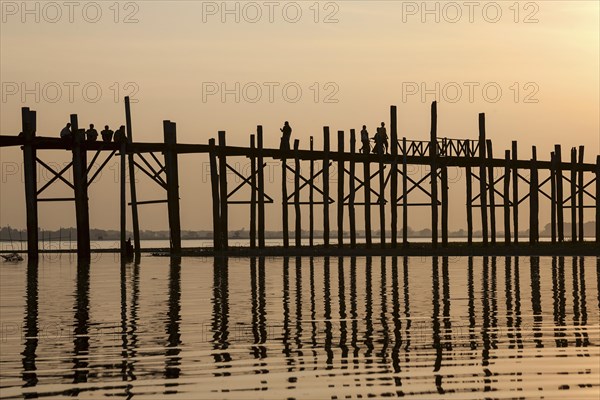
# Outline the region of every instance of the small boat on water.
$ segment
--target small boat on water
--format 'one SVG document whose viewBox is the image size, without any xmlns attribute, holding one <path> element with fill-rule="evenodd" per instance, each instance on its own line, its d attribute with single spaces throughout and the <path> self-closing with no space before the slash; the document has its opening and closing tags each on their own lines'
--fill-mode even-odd
<svg viewBox="0 0 600 400">
<path fill-rule="evenodd" d="M 11 253 L 5 254 L 0 255 L 6 262 L 16 262 L 23 261 L 23 257 L 17 253 L 15 252 Z"/>
</svg>

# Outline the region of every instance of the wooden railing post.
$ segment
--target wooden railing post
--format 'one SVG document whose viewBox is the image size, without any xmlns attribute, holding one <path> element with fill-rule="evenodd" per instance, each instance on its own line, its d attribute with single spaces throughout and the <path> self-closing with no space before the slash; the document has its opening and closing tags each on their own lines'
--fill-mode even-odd
<svg viewBox="0 0 600 400">
<path fill-rule="evenodd" d="M 176 123 L 167 120 L 163 122 L 165 150 L 164 156 L 165 164 L 165 169 L 167 180 L 167 190 L 168 212 L 170 233 L 171 245 L 171 254 L 176 255 L 181 254 L 181 237 L 180 220 L 179 197 L 178 164 L 178 157 L 176 147 L 177 140 L 176 135 Z"/>
<path fill-rule="evenodd" d="M 392 248 L 397 248 L 397 240 L 398 218 L 397 214 L 398 210 L 397 208 L 398 174 L 398 149 L 397 126 L 397 107 L 393 104 L 390 108 L 390 147 L 392 158 L 391 168 L 390 191 L 391 221 L 391 242 Z"/>
<path fill-rule="evenodd" d="M 138 212 L 135 174 L 134 153 L 130 152 L 128 155 L 128 165 L 130 184 L 130 193 L 132 216 L 132 227 L 134 239 L 134 251 L 137 257 L 139 257 L 141 253 L 141 249 Z M 130 100 L 129 96 L 125 96 L 126 125 L 127 135 L 127 140 L 123 142 L 133 143 L 133 139 L 131 115 Z"/>
<path fill-rule="evenodd" d="M 435 100 L 431 106 L 431 119 L 430 142 L 429 152 L 431 172 L 431 220 L 432 242 L 433 248 L 437 247 L 438 239 L 438 201 L 437 178 L 437 103 Z"/>
<path fill-rule="evenodd" d="M 22 131 L 25 141 L 23 148 L 25 191 L 26 215 L 27 237 L 27 246 L 28 258 L 33 260 L 38 258 L 38 229 L 37 178 L 37 161 L 36 148 L 34 144 L 36 136 L 36 112 L 31 110 L 27 107 L 22 107 Z"/>
<path fill-rule="evenodd" d="M 90 259 L 90 243 L 89 220 L 88 192 L 87 187 L 87 159 L 83 133 L 79 130 L 78 123 L 78 119 L 76 113 L 70 116 L 71 122 L 71 130 L 73 134 L 73 175 L 76 215 L 77 231 L 77 248 L 78 258 L 86 260 Z"/>
<path fill-rule="evenodd" d="M 212 206 L 213 228 L 213 246 L 215 250 L 221 250 L 222 248 L 221 219 L 220 221 L 220 206 L 219 179 L 217 161 L 217 151 L 214 137 L 209 140 L 209 157 L 211 180 Z"/>
</svg>

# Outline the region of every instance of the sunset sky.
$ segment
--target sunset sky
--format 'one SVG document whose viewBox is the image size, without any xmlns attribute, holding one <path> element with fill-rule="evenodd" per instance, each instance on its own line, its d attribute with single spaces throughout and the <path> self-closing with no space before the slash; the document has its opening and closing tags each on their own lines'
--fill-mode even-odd
<svg viewBox="0 0 600 400">
<path fill-rule="evenodd" d="M 228 144 L 246 146 L 258 123 L 264 125 L 265 147 L 278 147 L 282 121 L 289 120 L 301 148 L 308 148 L 309 136 L 315 136 L 315 148 L 322 148 L 322 127 L 327 124 L 332 129 L 332 148 L 336 148 L 335 131 L 367 126 L 372 134 L 381 121 L 389 122 L 389 105 L 398 105 L 399 136 L 417 140 L 428 140 L 430 101 L 438 100 L 438 137 L 477 139 L 477 114 L 486 112 L 488 138 L 493 139 L 495 156 L 502 158 L 512 139 L 519 142 L 519 159 L 530 159 L 532 145 L 537 145 L 539 159 L 547 160 L 554 144 L 561 143 L 566 156 L 572 146 L 585 145 L 587 162 L 593 162 L 600 152 L 599 99 L 599 5 L 598 1 L 480 2 L 471 9 L 463 2 L 426 2 L 397 1 L 279 2 L 227 2 L 228 14 L 222 2 L 180 1 L 152 1 L 77 3 L 70 22 L 69 9 L 61 3 L 28 2 L 31 13 L 25 13 L 21 2 L 1 1 L 2 17 L 0 32 L 0 79 L 2 83 L 0 134 L 15 135 L 21 131 L 20 107 L 27 106 L 37 111 L 37 135 L 57 136 L 72 112 L 78 114 L 80 126 L 109 124 L 113 129 L 125 123 L 122 96 L 129 95 L 138 102 L 133 104 L 133 129 L 135 141 L 162 142 L 162 120 L 176 121 L 179 143 L 205 143 L 220 130 L 227 131 Z M 210 229 L 211 221 L 207 155 L 181 155 L 179 164 L 182 230 Z M 22 182 L 22 151 L 18 148 L 1 149 L 0 225 L 25 228 L 24 188 Z M 114 159 L 90 190 L 90 227 L 115 230 L 119 225 L 118 159 Z M 39 206 L 40 227 L 49 229 L 76 225 L 73 203 L 44 203 Z M 450 189 L 450 230 L 465 228 L 464 178 L 451 171 L 450 178 L 459 182 Z M 166 205 L 148 205 L 141 209 L 141 229 L 167 230 Z M 280 191 L 277 175 L 269 192 L 276 200 L 267 210 L 267 230 L 280 229 Z M 163 191 L 138 172 L 138 200 L 167 198 Z M 247 206 L 231 206 L 230 230 L 247 228 Z M 40 151 L 38 158 L 63 166 L 72 156 L 66 151 Z M 429 209 L 411 211 L 410 224 L 415 229 L 429 228 Z M 70 191 L 66 185 L 57 184 L 43 196 L 64 198 Z M 40 178 L 40 186 L 51 177 L 44 172 Z M 278 163 L 271 160 L 273 172 L 279 173 Z M 231 160 L 243 169 L 246 160 Z M 586 211 L 586 220 L 593 220 L 592 211 Z M 222 87 L 231 91 L 222 97 Z"/>
</svg>

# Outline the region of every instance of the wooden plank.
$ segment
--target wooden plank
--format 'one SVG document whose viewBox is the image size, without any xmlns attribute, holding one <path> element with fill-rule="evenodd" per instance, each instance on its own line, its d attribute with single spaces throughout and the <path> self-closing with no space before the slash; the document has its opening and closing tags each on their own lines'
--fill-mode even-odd
<svg viewBox="0 0 600 400">
<path fill-rule="evenodd" d="M 512 141 L 512 160 L 513 192 L 512 202 L 513 204 L 513 226 L 514 244 L 518 243 L 519 239 L 519 223 L 518 219 L 519 197 L 519 190 L 518 186 L 519 182 L 518 171 L 518 164 L 517 141 Z"/>
<path fill-rule="evenodd" d="M 370 198 L 371 194 L 371 183 L 370 162 L 365 158 L 363 162 L 363 171 L 364 193 L 364 204 L 365 232 L 365 236 L 366 248 L 371 248 L 372 243 L 371 222 L 371 202 Z"/>
<path fill-rule="evenodd" d="M 403 196 L 402 194 L 403 203 L 402 207 L 403 211 L 403 245 L 406 246 L 408 245 L 408 187 L 407 188 L 408 183 L 407 174 L 408 174 L 407 163 L 407 146 L 406 139 L 407 138 L 403 137 L 402 144 L 403 153 L 402 158 L 403 177 L 402 178 L 402 186 Z M 396 201 L 394 198 L 392 201 Z"/>
<path fill-rule="evenodd" d="M 398 218 L 397 214 L 398 210 L 397 208 L 398 174 L 398 163 L 397 159 L 398 155 L 397 119 L 397 107 L 393 104 L 390 108 L 390 147 L 393 160 L 391 166 L 390 195 L 391 217 L 391 244 L 393 248 L 397 248 L 397 240 Z"/>
<path fill-rule="evenodd" d="M 132 216 L 132 227 L 134 239 L 134 250 L 136 257 L 140 257 L 141 253 L 140 232 L 139 228 L 138 205 L 137 199 L 135 174 L 134 155 L 132 151 L 128 156 L 128 162 L 130 186 L 130 192 Z M 133 139 L 131 115 L 130 99 L 127 95 L 124 100 L 125 104 L 127 141 L 129 143 L 133 143 Z"/>
<path fill-rule="evenodd" d="M 482 236 L 484 245 L 488 243 L 488 229 L 487 206 L 487 194 L 486 171 L 486 142 L 485 119 L 485 114 L 481 113 L 479 115 L 479 172 L 480 190 L 481 216 Z"/>
<path fill-rule="evenodd" d="M 532 146 L 532 161 L 530 169 L 530 193 L 529 198 L 530 202 L 529 231 L 529 237 L 530 244 L 537 244 L 539 237 L 539 189 L 538 170 L 535 162 L 537 159 L 536 146 Z"/>
<path fill-rule="evenodd" d="M 72 152 L 73 160 L 73 174 L 74 192 L 76 213 L 77 235 L 77 254 L 79 259 L 90 260 L 90 246 L 89 215 L 87 185 L 87 167 L 86 150 L 81 148 L 84 146 L 83 139 L 83 133 L 79 131 L 78 124 L 78 119 L 76 114 L 71 114 L 70 118 L 71 122 L 71 127 L 74 137 Z"/>
<path fill-rule="evenodd" d="M 250 211 L 250 248 L 256 248 L 256 182 L 256 162 L 255 151 L 250 158 L 251 168 L 250 167 L 251 178 L 250 182 L 251 186 Z M 250 146 L 251 150 L 255 150 L 256 147 L 255 142 L 255 135 L 250 135 Z"/>
<path fill-rule="evenodd" d="M 494 244 L 496 243 L 496 217 L 495 194 L 495 188 L 494 181 L 495 183 L 494 169 L 491 165 L 491 161 L 493 160 L 493 154 L 492 141 L 487 138 L 486 143 L 487 159 L 489 160 L 490 164 L 487 169 L 488 169 L 489 204 L 490 218 L 490 235 L 491 243 Z"/>
<path fill-rule="evenodd" d="M 211 180 L 212 206 L 213 228 L 213 248 L 217 250 L 222 250 L 222 240 L 220 214 L 220 205 L 219 180 L 217 162 L 217 151 L 214 137 L 209 140 L 209 146 L 211 150 L 209 153 L 209 157 Z"/>
<path fill-rule="evenodd" d="M 37 180 L 36 149 L 33 143 L 36 137 L 36 112 L 31 110 L 27 107 L 22 107 L 22 129 L 24 141 L 23 150 L 23 158 L 26 211 L 27 247 L 28 259 L 34 260 L 38 259 L 38 201 Z"/>
<path fill-rule="evenodd" d="M 354 159 L 352 158 L 349 164 L 349 187 L 348 210 L 349 216 L 350 234 L 351 248 L 356 248 L 356 228 L 355 205 L 355 186 L 356 164 Z M 355 156 L 356 152 L 356 137 L 354 129 L 350 129 L 350 154 Z"/>
<path fill-rule="evenodd" d="M 551 185 L 551 242 L 556 244 L 557 234 L 556 230 L 557 226 L 557 214 L 556 191 L 556 162 L 555 153 L 551 151 L 551 158 L 550 179 Z"/>
<path fill-rule="evenodd" d="M 295 223 L 295 247 L 301 247 L 301 219 L 300 196 L 300 160 L 298 154 L 299 145 L 299 141 L 297 138 L 294 142 L 294 158 L 295 164 L 294 187 L 295 190 L 294 195 Z"/>
<path fill-rule="evenodd" d="M 337 184 L 338 188 L 337 193 L 337 224 L 338 236 L 337 240 L 339 249 L 343 247 L 344 223 L 344 180 L 345 168 L 343 160 L 339 160 L 337 170 L 338 168 Z M 344 131 L 338 131 L 338 153 L 344 153 Z"/>
<path fill-rule="evenodd" d="M 434 101 L 431 106 L 431 118 L 430 141 L 429 153 L 431 172 L 431 221 L 432 243 L 433 248 L 437 247 L 438 237 L 438 201 L 437 178 L 437 102 Z"/>
<path fill-rule="evenodd" d="M 557 224 L 558 242 L 561 243 L 564 241 L 564 228 L 563 193 L 563 178 L 562 165 L 561 146 L 557 144 L 555 147 L 556 169 L 555 176 L 556 174 L 556 193 L 557 215 Z"/>
<path fill-rule="evenodd" d="M 314 183 L 315 185 L 314 178 L 315 173 L 314 168 L 314 160 L 310 159 L 310 178 L 313 180 L 311 185 L 309 185 L 309 245 L 312 247 L 314 244 Z M 313 141 L 313 136 L 310 136 L 310 151 L 312 152 L 314 148 Z"/>
<path fill-rule="evenodd" d="M 578 172 L 578 208 L 579 232 L 578 236 L 580 242 L 584 242 L 585 237 L 584 226 L 585 223 L 584 218 L 584 188 L 585 184 L 584 179 L 584 171 L 580 169 Z M 582 144 L 579 148 L 578 161 L 578 166 L 583 165 L 584 161 L 584 147 Z"/>
<path fill-rule="evenodd" d="M 330 138 L 329 127 L 323 127 L 323 135 L 324 139 L 323 146 L 324 146 L 323 151 L 323 221 L 323 236 L 324 246 L 327 247 L 329 246 L 330 223 L 329 222 L 329 180 Z"/>
<path fill-rule="evenodd" d="M 466 208 L 467 228 L 468 244 L 471 245 L 473 241 L 473 231 L 472 208 L 472 201 L 473 197 L 472 192 L 472 171 L 470 166 L 465 166 L 466 184 Z M 466 158 L 471 158 L 470 145 L 470 140 L 466 140 L 467 150 Z"/>
<path fill-rule="evenodd" d="M 503 190 L 503 199 L 504 221 L 504 229 L 505 243 L 507 246 L 511 244 L 510 221 L 510 160 L 510 150 L 505 150 L 505 165 L 504 169 Z"/>
<path fill-rule="evenodd" d="M 448 208 L 449 204 L 448 187 L 448 178 L 447 167 L 444 165 L 441 169 L 441 198 L 442 196 L 441 205 L 441 209 L 442 219 L 441 223 L 442 237 L 442 246 L 447 248 L 448 242 Z"/>
<path fill-rule="evenodd" d="M 265 204 L 264 199 L 265 197 L 264 180 L 263 141 L 263 128 L 260 124 L 257 128 L 257 156 L 258 178 L 258 244 L 261 249 L 265 247 Z"/>
<path fill-rule="evenodd" d="M 166 120 L 163 123 L 165 150 L 164 157 L 167 181 L 167 189 L 168 211 L 171 245 L 171 254 L 178 255 L 181 251 L 181 235 L 180 220 L 179 197 L 178 162 L 178 157 L 175 151 L 175 145 L 177 141 L 176 134 L 176 123 Z M 224 131 L 223 133 L 223 141 L 224 139 Z"/>
<path fill-rule="evenodd" d="M 574 146 L 571 150 L 571 157 L 570 180 L 570 192 L 571 220 L 571 238 L 572 242 L 577 242 L 577 173 L 576 169 L 577 165 L 577 151 Z"/>
</svg>

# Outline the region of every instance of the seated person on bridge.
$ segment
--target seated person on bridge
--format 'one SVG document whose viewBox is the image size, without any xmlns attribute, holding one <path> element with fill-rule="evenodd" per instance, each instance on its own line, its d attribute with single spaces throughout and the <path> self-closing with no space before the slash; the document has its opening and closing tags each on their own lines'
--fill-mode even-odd
<svg viewBox="0 0 600 400">
<path fill-rule="evenodd" d="M 86 131 L 87 140 L 91 142 L 95 142 L 97 140 L 98 134 L 96 130 L 94 128 L 94 124 L 90 124 L 90 128 Z"/>
<path fill-rule="evenodd" d="M 74 138 L 73 137 L 73 135 L 70 128 L 71 128 L 71 124 L 69 123 L 67 123 L 65 127 L 61 130 L 60 135 L 61 138 L 66 140 Z"/>
<path fill-rule="evenodd" d="M 122 125 L 121 127 L 114 132 L 114 142 L 117 143 L 121 143 L 125 141 L 126 141 L 125 130 L 125 126 Z"/>
<path fill-rule="evenodd" d="M 113 135 L 113 131 L 109 129 L 109 125 L 105 125 L 105 129 L 102 131 L 101 132 L 102 140 L 105 142 L 111 142 Z"/>
</svg>

